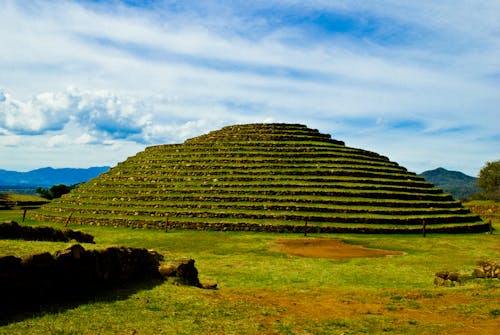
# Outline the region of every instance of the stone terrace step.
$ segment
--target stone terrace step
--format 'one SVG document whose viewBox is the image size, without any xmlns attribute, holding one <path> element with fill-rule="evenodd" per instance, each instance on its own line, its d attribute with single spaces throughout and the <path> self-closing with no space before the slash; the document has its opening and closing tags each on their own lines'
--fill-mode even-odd
<svg viewBox="0 0 500 335">
<path fill-rule="evenodd" d="M 298 175 L 294 176 L 287 175 L 283 176 L 276 175 L 268 176 L 253 176 L 233 174 L 224 175 L 217 178 L 213 178 L 205 176 L 173 176 L 164 174 L 160 175 L 152 176 L 148 174 L 126 174 L 119 171 L 111 173 L 100 175 L 100 180 L 103 184 L 109 182 L 116 182 L 116 184 L 133 180 L 137 182 L 150 182 L 162 185 L 160 186 L 186 182 L 197 182 L 201 184 L 209 182 L 234 183 L 247 182 L 260 183 L 264 184 L 269 183 L 273 183 L 277 185 L 300 184 L 312 184 L 319 183 L 323 185 L 334 184 L 346 184 L 357 185 L 362 184 L 370 187 L 378 185 L 389 186 L 396 186 L 422 188 L 435 188 L 433 184 L 427 182 L 421 178 L 408 180 L 408 178 L 399 180 L 395 179 L 383 179 L 355 177 L 348 176 L 344 177 L 340 176 L 302 176 Z M 82 185 L 80 189 L 86 188 L 86 185 Z"/>
<path fill-rule="evenodd" d="M 408 227 L 426 224 L 467 231 L 484 229 L 480 220 L 448 195 L 386 157 L 370 151 L 347 147 L 344 143 L 303 125 L 291 124 L 253 124 L 230 126 L 188 140 L 183 144 L 150 147 L 114 167 L 106 173 L 46 206 L 34 215 L 45 220 L 61 221 L 73 212 L 75 222 L 87 224 L 137 226 L 164 229 L 166 219 L 173 226 L 200 229 L 230 229 L 244 230 L 271 226 L 290 227 L 303 225 L 305 221 L 331 231 L 347 228 L 367 232 L 389 227 L 394 231 L 410 231 Z"/>
<path fill-rule="evenodd" d="M 279 204 L 292 202 L 296 204 L 336 205 L 348 207 L 352 206 L 378 207 L 397 208 L 432 208 L 436 209 L 447 208 L 463 208 L 460 202 L 447 198 L 439 201 L 431 200 L 378 199 L 371 198 L 351 197 L 337 197 L 333 200 L 331 197 L 317 196 L 313 198 L 309 196 L 297 196 L 292 199 L 287 196 L 277 196 L 267 195 L 264 197 L 257 195 L 235 195 L 217 194 L 181 193 L 143 194 L 125 194 L 111 193 L 104 194 L 97 192 L 89 192 L 71 196 L 65 196 L 52 206 L 58 206 L 59 203 L 65 203 L 81 205 L 88 203 L 99 203 L 120 201 L 124 203 L 128 206 L 139 206 L 142 202 L 150 203 L 158 207 L 165 202 L 175 202 L 181 205 L 187 203 L 194 202 L 203 204 L 207 202 L 227 202 L 250 203 L 268 203 Z M 53 205 L 49 204 L 45 207 Z"/>
<path fill-rule="evenodd" d="M 188 189 L 190 192 L 194 192 L 208 194 L 247 195 L 255 195 L 266 196 L 277 195 L 293 197 L 298 196 L 349 197 L 359 197 L 379 199 L 395 199 L 418 200 L 432 200 L 437 201 L 448 200 L 452 200 L 451 195 L 442 193 L 415 193 L 410 190 L 403 192 L 392 192 L 372 190 L 319 189 L 304 189 L 278 188 L 259 189 L 223 188 L 197 187 Z M 131 189 L 121 188 L 114 189 L 114 193 L 123 195 L 132 194 L 138 195 L 143 194 L 162 194 L 168 192 L 183 192 L 186 190 L 173 190 L 166 187 L 162 189 L 140 188 L 135 188 Z M 91 193 L 102 192 L 106 192 L 106 187 L 100 188 L 88 189 Z"/>
<path fill-rule="evenodd" d="M 198 201 L 165 201 L 161 202 L 147 201 L 135 201 L 131 203 L 127 201 L 123 201 L 117 198 L 110 199 L 80 199 L 79 206 L 79 210 L 83 206 L 93 209 L 99 208 L 113 211 L 121 209 L 142 209 L 150 214 L 160 210 L 167 212 L 171 210 L 176 211 L 179 209 L 189 210 L 190 209 L 238 209 L 252 211 L 281 211 L 304 212 L 333 213 L 368 213 L 388 215 L 421 215 L 452 214 L 466 214 L 470 212 L 462 207 L 421 208 L 397 206 L 397 208 L 384 206 L 376 206 L 368 204 L 362 205 L 320 204 L 306 204 L 263 202 L 249 203 L 234 201 L 213 202 L 206 201 L 202 202 Z M 63 200 L 53 210 L 58 211 L 63 208 L 69 208 L 73 207 L 73 201 Z M 46 205 L 45 209 L 50 211 L 51 207 Z"/>
<path fill-rule="evenodd" d="M 209 218 L 226 218 L 230 222 L 241 220 L 265 220 L 286 221 L 290 224 L 307 221 L 313 223 L 326 223 L 330 222 L 343 223 L 386 224 L 413 225 L 421 225 L 424 221 L 428 224 L 440 224 L 463 223 L 480 220 L 477 216 L 471 214 L 425 215 L 398 215 L 376 214 L 371 213 L 367 216 L 362 213 L 329 213 L 307 212 L 276 211 L 274 212 L 250 212 L 246 210 L 237 210 L 227 211 L 208 209 L 191 209 L 172 211 L 156 210 L 153 215 L 151 212 L 139 209 L 131 209 L 87 208 L 72 209 L 73 214 L 72 218 L 82 214 L 87 214 L 87 216 L 99 215 L 120 216 L 132 218 L 137 217 L 144 218 L 162 218 L 172 220 L 177 220 L 185 218 L 196 218 L 200 219 Z M 55 210 L 51 212 L 56 215 L 61 214 L 63 207 L 61 210 Z M 41 214 L 49 214 L 51 211 L 45 210 Z"/>
</svg>

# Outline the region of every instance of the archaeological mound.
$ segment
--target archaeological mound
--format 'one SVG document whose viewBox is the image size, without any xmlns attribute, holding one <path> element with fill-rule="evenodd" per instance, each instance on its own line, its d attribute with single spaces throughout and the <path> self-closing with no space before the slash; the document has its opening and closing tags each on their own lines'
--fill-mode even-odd
<svg viewBox="0 0 500 335">
<path fill-rule="evenodd" d="M 376 153 L 346 146 L 343 142 L 300 124 L 249 124 L 230 126 L 187 140 L 183 143 L 149 147 L 64 196 L 34 212 L 33 216 L 38 220 L 102 226 L 123 226 L 136 228 L 259 231 L 275 232 L 368 233 L 421 233 L 424 226 L 427 232 L 459 233 L 488 231 L 488 226 L 452 197 L 414 173 Z"/>
</svg>

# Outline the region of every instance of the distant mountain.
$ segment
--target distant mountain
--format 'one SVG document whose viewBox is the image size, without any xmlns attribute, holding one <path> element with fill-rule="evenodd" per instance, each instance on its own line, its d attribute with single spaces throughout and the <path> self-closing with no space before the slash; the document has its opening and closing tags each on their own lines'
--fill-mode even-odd
<svg viewBox="0 0 500 335">
<path fill-rule="evenodd" d="M 456 199 L 462 199 L 470 196 L 480 190 L 477 184 L 477 178 L 469 176 L 459 171 L 450 171 L 440 167 L 436 169 L 423 172 L 419 175 L 425 178 L 425 180 L 434 184 L 435 186 L 440 188 L 444 191 L 451 194 Z"/>
<path fill-rule="evenodd" d="M 27 172 L 20 172 L 4 170 L 0 169 L 0 188 L 13 187 L 35 187 L 40 186 L 45 188 L 57 184 L 62 184 L 71 185 L 87 181 L 98 176 L 100 174 L 109 170 L 109 166 L 104 166 L 100 167 L 80 168 L 58 168 L 56 169 L 49 167 L 34 170 Z"/>
</svg>

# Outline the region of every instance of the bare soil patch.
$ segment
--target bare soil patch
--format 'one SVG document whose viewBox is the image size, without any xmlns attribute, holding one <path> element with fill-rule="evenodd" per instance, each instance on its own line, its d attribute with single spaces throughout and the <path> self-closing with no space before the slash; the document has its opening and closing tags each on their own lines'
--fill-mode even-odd
<svg viewBox="0 0 500 335">
<path fill-rule="evenodd" d="M 303 238 L 301 239 L 280 239 L 276 241 L 273 247 L 276 251 L 285 253 L 290 256 L 316 258 L 329 258 L 340 259 L 353 258 L 372 257 L 395 256 L 399 256 L 405 254 L 402 252 L 392 251 L 388 250 L 369 248 L 357 245 L 348 244 L 336 239 L 320 238 Z"/>
<path fill-rule="evenodd" d="M 260 333 L 265 334 L 282 334 L 275 328 L 284 320 L 295 320 L 295 324 L 312 324 L 319 324 L 329 321 L 347 322 L 355 326 L 358 321 L 362 325 L 363 320 L 369 323 L 377 322 L 386 324 L 390 328 L 407 327 L 413 334 L 430 334 L 434 333 L 459 335 L 480 334 L 498 334 L 498 319 L 488 314 L 488 309 L 484 310 L 481 306 L 491 306 L 492 302 L 498 298 L 498 294 L 491 294 L 487 295 L 473 289 L 464 292 L 444 291 L 429 292 L 407 291 L 395 291 L 383 290 L 379 292 L 348 292 L 329 289 L 317 289 L 309 291 L 292 290 L 287 292 L 275 292 L 271 290 L 260 289 L 243 291 L 239 290 L 230 290 L 214 292 L 222 301 L 245 303 L 257 306 L 264 311 L 261 317 L 254 321 L 263 325 L 266 330 Z M 298 334 L 307 334 L 298 325 L 294 331 Z M 339 329 L 338 334 L 343 334 Z"/>
</svg>

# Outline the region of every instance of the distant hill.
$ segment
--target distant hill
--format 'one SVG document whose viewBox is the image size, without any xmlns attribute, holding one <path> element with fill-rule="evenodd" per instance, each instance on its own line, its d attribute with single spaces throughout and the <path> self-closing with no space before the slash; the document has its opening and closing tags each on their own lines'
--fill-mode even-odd
<svg viewBox="0 0 500 335">
<path fill-rule="evenodd" d="M 458 171 L 450 171 L 440 167 L 436 169 L 423 172 L 419 175 L 425 178 L 429 182 L 449 193 L 456 199 L 462 199 L 470 196 L 480 190 L 477 184 L 477 178 L 470 176 Z"/>
<path fill-rule="evenodd" d="M 8 189 L 38 187 L 47 187 L 58 184 L 62 184 L 71 185 L 87 181 L 98 176 L 100 174 L 109 170 L 109 166 L 104 166 L 100 167 L 80 168 L 59 168 L 55 169 L 50 167 L 42 168 L 26 172 L 9 171 L 0 169 L 0 189 Z"/>
</svg>

